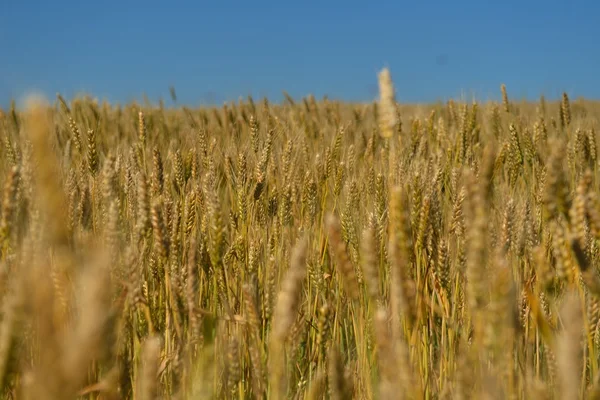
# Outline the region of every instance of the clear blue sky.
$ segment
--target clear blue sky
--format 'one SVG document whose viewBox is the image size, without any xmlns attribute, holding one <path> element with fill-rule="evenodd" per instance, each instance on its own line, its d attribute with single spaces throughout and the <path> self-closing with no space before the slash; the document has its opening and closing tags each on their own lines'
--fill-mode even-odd
<svg viewBox="0 0 600 400">
<path fill-rule="evenodd" d="M 350 100 L 370 101 L 377 97 L 377 73 L 384 65 L 390 68 L 400 101 L 421 102 L 475 94 L 480 101 L 499 96 L 499 83 L 506 82 L 510 97 L 555 97 L 563 91 L 574 97 L 600 98 L 600 2 L 596 0 L 580 1 L 553 0 L 453 1 L 294 1 L 149 1 L 0 0 L 0 106 L 34 91 L 53 97 L 58 91 L 69 97 L 78 92 L 87 92 L 101 99 L 122 102 L 141 98 L 144 93 L 153 101 L 163 98 L 170 104 L 169 85 L 175 86 L 180 103 L 194 105 L 204 102 L 222 103 L 252 94 L 256 99 L 265 95 L 276 102 L 284 89 L 297 98 L 310 94 Z"/>
</svg>

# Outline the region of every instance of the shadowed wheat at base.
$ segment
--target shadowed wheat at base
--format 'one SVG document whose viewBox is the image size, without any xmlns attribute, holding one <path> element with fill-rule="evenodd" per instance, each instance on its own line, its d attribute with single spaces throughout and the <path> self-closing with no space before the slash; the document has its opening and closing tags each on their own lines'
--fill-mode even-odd
<svg viewBox="0 0 600 400">
<path fill-rule="evenodd" d="M 250 98 L 216 108 L 188 109 L 133 103 L 121 106 L 82 97 L 68 101 L 59 95 L 54 103 L 34 98 L 21 110 L 14 105 L 0 113 L 0 189 L 0 381 L 2 398 L 47 399 L 348 399 L 553 399 L 600 398 L 600 204 L 598 200 L 597 135 L 600 104 L 562 96 L 558 101 L 514 102 L 505 84 L 500 87 L 501 102 L 478 103 L 453 100 L 433 105 L 401 105 L 389 69 L 377 74 L 381 97 L 372 104 L 350 104 L 309 96 L 298 100 L 286 95 L 282 105 Z"/>
</svg>

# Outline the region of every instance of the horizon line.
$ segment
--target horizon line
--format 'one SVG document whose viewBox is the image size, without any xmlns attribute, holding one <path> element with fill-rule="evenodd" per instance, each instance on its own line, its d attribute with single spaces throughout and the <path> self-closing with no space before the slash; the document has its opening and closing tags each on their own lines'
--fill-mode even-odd
<svg viewBox="0 0 600 400">
<path fill-rule="evenodd" d="M 288 96 L 296 104 L 312 97 L 319 103 L 326 101 L 359 105 L 370 105 L 378 101 L 378 95 L 370 99 L 345 99 L 341 96 L 333 96 L 325 94 L 321 96 L 315 96 L 312 92 L 304 95 L 291 95 L 283 89 L 278 96 L 254 96 L 250 94 L 239 96 L 235 99 L 231 98 L 220 101 L 207 101 L 202 99 L 195 101 L 178 101 L 176 95 L 159 96 L 156 100 L 144 94 L 137 96 L 131 96 L 126 100 L 111 99 L 110 96 L 100 96 L 88 91 L 80 91 L 69 96 L 59 92 L 50 95 L 40 91 L 32 90 L 18 97 L 10 96 L 6 103 L 0 101 L 0 109 L 10 109 L 14 103 L 17 109 L 23 108 L 25 101 L 32 96 L 40 96 L 53 104 L 59 94 L 69 103 L 75 100 L 91 100 L 101 104 L 106 102 L 111 105 L 121 105 L 140 104 L 152 107 L 160 106 L 162 101 L 166 108 L 179 108 L 183 107 L 192 108 L 217 108 L 232 104 L 247 103 L 250 98 L 256 103 L 266 100 L 273 105 L 284 105 L 290 103 Z M 441 96 L 435 100 L 423 101 L 402 100 L 401 96 L 396 95 L 396 103 L 406 106 L 415 105 L 433 105 L 453 101 L 485 104 L 490 103 L 502 103 L 500 89 L 497 96 L 481 96 L 462 94 L 458 96 Z M 508 96 L 510 102 L 519 103 L 529 103 L 538 104 L 543 97 L 548 102 L 561 102 L 562 95 L 547 95 L 543 93 L 534 98 L 530 96 L 512 97 Z M 600 102 L 600 97 L 572 96 L 567 93 L 571 102 L 581 101 L 586 102 Z"/>
</svg>

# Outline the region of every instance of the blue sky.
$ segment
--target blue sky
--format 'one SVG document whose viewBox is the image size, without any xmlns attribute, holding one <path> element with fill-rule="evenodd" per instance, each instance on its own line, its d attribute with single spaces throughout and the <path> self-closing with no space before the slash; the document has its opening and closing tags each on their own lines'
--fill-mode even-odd
<svg viewBox="0 0 600 400">
<path fill-rule="evenodd" d="M 536 99 L 541 93 L 552 99 L 564 91 L 572 97 L 600 98 L 600 2 L 547 0 L 461 1 L 297 1 L 146 1 L 0 0 L 0 105 L 6 105 L 11 98 L 19 99 L 30 92 L 41 92 L 51 97 L 60 92 L 69 97 L 81 91 L 119 103 L 141 98 L 145 93 L 152 102 L 164 98 L 170 105 L 169 86 L 175 86 L 180 103 L 195 105 L 208 102 L 220 104 L 249 95 L 280 101 L 283 89 L 296 98 L 309 94 L 353 101 L 371 101 L 377 97 L 377 73 L 384 65 L 390 68 L 400 102 L 424 102 L 474 96 L 480 100 L 499 97 L 499 84 L 506 83 L 510 97 Z"/>
</svg>

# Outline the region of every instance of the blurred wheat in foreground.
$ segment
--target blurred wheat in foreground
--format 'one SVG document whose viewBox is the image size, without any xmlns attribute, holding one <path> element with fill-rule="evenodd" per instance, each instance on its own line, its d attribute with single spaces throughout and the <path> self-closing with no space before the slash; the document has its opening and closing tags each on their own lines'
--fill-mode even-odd
<svg viewBox="0 0 600 400">
<path fill-rule="evenodd" d="M 358 105 L 306 98 L 296 103 L 289 95 L 281 106 L 248 100 L 197 110 L 135 104 L 116 106 L 81 97 L 68 102 L 59 95 L 54 103 L 33 99 L 22 109 L 10 108 L 0 113 L 0 299 L 0 378 L 2 398 L 35 399 L 556 399 L 600 398 L 600 198 L 598 194 L 597 128 L 600 117 L 600 104 L 563 97 L 556 102 L 520 103 L 511 101 L 503 84 L 501 103 L 466 103 L 458 101 L 422 106 L 399 105 L 389 70 L 379 74 L 381 96 L 375 104 Z"/>
</svg>

